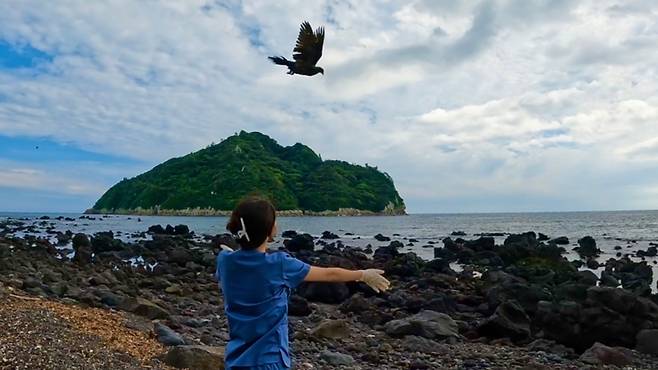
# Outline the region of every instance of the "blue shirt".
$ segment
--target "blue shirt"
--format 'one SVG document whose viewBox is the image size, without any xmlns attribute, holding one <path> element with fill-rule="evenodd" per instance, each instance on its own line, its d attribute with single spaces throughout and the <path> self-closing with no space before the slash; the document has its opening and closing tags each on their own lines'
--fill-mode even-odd
<svg viewBox="0 0 658 370">
<path fill-rule="evenodd" d="M 219 281 L 224 297 L 225 312 L 228 320 L 230 340 L 225 349 L 225 362 L 227 369 L 236 366 L 251 366 L 282 362 L 290 368 L 290 355 L 288 335 L 288 300 L 291 290 L 295 288 L 304 280 L 310 269 L 309 265 L 282 252 L 272 253 L 262 253 L 255 250 L 239 250 L 234 252 L 221 251 L 217 257 L 217 269 L 216 276 Z"/>
</svg>

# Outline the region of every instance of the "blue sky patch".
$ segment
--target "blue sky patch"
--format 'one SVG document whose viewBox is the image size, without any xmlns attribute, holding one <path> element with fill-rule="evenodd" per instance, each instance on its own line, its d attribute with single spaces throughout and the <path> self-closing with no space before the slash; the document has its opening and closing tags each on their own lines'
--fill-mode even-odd
<svg viewBox="0 0 658 370">
<path fill-rule="evenodd" d="M 13 44 L 3 40 L 0 40 L 0 68 L 14 69 L 29 68 L 33 68 L 45 63 L 49 63 L 53 61 L 53 56 L 46 53 L 33 47 L 28 44 L 22 45 Z"/>
<path fill-rule="evenodd" d="M 134 159 L 92 152 L 81 149 L 71 145 L 62 144 L 45 138 L 11 137 L 0 135 L 0 159 L 25 162 L 37 162 L 41 164 L 52 162 L 70 161 L 81 162 L 86 161 L 119 164 L 138 164 L 142 162 Z"/>
</svg>

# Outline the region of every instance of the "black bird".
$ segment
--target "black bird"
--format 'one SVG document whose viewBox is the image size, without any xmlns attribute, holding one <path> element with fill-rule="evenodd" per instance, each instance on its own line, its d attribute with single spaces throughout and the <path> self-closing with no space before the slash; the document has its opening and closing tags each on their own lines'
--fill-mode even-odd
<svg viewBox="0 0 658 370">
<path fill-rule="evenodd" d="M 318 73 L 324 74 L 324 69 L 315 65 L 322 56 L 322 52 L 324 39 L 324 28 L 320 27 L 314 32 L 308 21 L 301 24 L 300 30 L 295 47 L 293 50 L 293 62 L 281 56 L 267 57 L 276 64 L 288 66 L 289 71 L 286 73 L 292 75 L 296 74 L 312 76 Z"/>
</svg>

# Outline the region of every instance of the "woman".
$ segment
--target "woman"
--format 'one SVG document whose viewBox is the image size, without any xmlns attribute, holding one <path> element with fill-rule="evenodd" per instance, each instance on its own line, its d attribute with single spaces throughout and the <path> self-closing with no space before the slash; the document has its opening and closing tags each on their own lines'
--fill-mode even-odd
<svg viewBox="0 0 658 370">
<path fill-rule="evenodd" d="M 354 271 L 341 268 L 327 268 L 311 266 L 285 253 L 267 253 L 268 245 L 277 233 L 275 209 L 271 203 L 265 199 L 253 197 L 244 200 L 235 208 L 227 225 L 227 229 L 234 235 L 241 248 L 233 252 L 227 247 L 218 254 L 216 276 L 219 281 L 224 298 L 225 311 L 228 319 L 230 339 L 225 351 L 226 368 L 233 370 L 271 370 L 288 369 L 291 365 L 288 335 L 288 298 L 292 289 L 296 288 L 302 281 L 317 282 L 340 282 L 361 281 L 367 284 L 377 292 L 387 290 L 390 284 L 382 275 L 385 271 L 372 269 Z"/>
</svg>

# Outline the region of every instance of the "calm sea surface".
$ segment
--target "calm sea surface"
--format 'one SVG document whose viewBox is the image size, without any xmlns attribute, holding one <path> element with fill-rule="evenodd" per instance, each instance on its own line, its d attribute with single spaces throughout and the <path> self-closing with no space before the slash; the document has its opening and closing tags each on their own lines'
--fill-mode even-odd
<svg viewBox="0 0 658 370">
<path fill-rule="evenodd" d="M 346 245 L 363 246 L 371 243 L 374 247 L 387 244 L 374 240 L 373 236 L 379 233 L 407 243 L 404 239 L 413 238 L 420 240 L 407 248 L 424 258 L 433 258 L 433 249 L 422 247 L 432 241 L 440 245 L 442 239 L 454 231 L 463 231 L 467 234 L 464 238 L 475 238 L 475 233 L 518 233 L 528 231 L 541 232 L 551 237 L 567 236 L 574 245 L 580 237 L 589 235 L 595 238 L 599 246 L 605 253 L 602 257 L 601 262 L 615 254 L 614 247 L 618 245 L 630 253 L 649 247 L 651 243 L 658 243 L 658 211 L 617 211 L 613 212 L 523 213 L 453 214 L 418 214 L 406 216 L 385 217 L 283 217 L 278 219 L 279 230 L 296 230 L 318 236 L 325 230 L 338 234 Z M 124 239 L 130 240 L 129 233 L 145 231 L 152 224 L 185 224 L 198 235 L 224 233 L 227 219 L 223 217 L 185 217 L 141 216 L 139 222 L 137 216 L 114 215 L 105 217 L 90 215 L 97 220 L 77 219 L 82 214 L 50 213 L 0 213 L 0 218 L 27 218 L 34 223 L 39 216 L 48 215 L 56 230 L 90 233 L 100 231 L 122 231 Z M 60 221 L 53 218 L 58 216 L 71 217 L 76 221 Z M 503 236 L 496 241 L 502 242 Z M 344 235 L 351 232 L 355 235 Z"/>
</svg>

